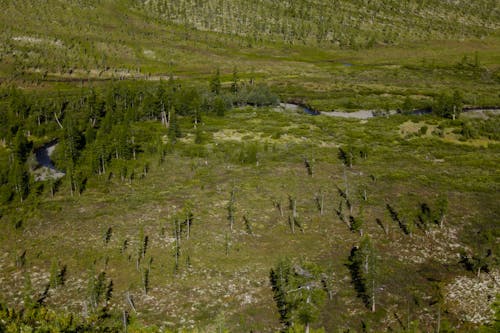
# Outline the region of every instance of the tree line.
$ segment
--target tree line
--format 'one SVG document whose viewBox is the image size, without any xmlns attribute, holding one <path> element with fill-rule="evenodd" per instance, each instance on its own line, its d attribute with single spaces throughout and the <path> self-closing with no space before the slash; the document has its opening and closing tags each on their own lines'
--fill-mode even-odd
<svg viewBox="0 0 500 333">
<path fill-rule="evenodd" d="M 136 166 L 145 174 L 148 166 L 137 166 L 137 155 L 143 153 L 164 153 L 173 146 L 182 133 L 180 121 L 195 128 L 202 121 L 203 115 L 212 114 L 222 117 L 232 107 L 244 105 L 264 106 L 278 104 L 278 97 L 264 84 L 240 81 L 234 69 L 230 85 L 222 82 L 218 69 L 204 86 L 193 86 L 185 85 L 171 75 L 169 79 L 155 84 L 114 82 L 103 87 L 92 87 L 66 93 L 59 93 L 48 96 L 38 96 L 13 87 L 0 91 L 0 141 L 9 149 L 0 161 L 3 166 L 0 172 L 0 197 L 2 202 L 8 202 L 16 198 L 22 201 L 34 190 L 34 182 L 31 171 L 36 167 L 33 152 L 43 144 L 42 140 L 57 140 L 58 144 L 52 158 L 57 169 L 65 172 L 71 195 L 81 193 L 85 188 L 88 178 L 95 174 L 100 175 L 108 174 L 111 170 L 125 180 L 138 175 L 132 173 Z M 149 122 L 159 124 L 145 131 L 139 124 Z M 168 135 L 168 142 L 162 139 L 164 132 Z"/>
</svg>

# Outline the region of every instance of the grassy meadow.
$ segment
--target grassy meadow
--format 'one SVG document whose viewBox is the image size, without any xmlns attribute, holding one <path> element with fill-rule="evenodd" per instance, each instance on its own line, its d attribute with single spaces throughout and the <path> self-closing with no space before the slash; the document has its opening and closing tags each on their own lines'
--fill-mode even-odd
<svg viewBox="0 0 500 333">
<path fill-rule="evenodd" d="M 59 1 L 53 0 L 46 2 L 1 3 L 2 36 L 0 76 L 5 85 L 11 83 L 34 89 L 63 89 L 69 85 L 95 84 L 112 79 L 166 79 L 171 72 L 178 77 L 203 83 L 218 67 L 228 82 L 236 68 L 241 78 L 260 80 L 270 83 L 283 99 L 302 99 L 319 110 L 397 109 L 408 95 L 417 106 L 425 106 L 438 93 L 457 90 L 464 95 L 466 104 L 482 106 L 498 105 L 499 64 L 498 7 L 486 1 L 478 3 L 462 2 L 460 6 L 438 1 L 426 4 L 392 2 L 382 7 L 378 1 L 371 5 L 340 1 L 337 13 L 327 14 L 334 20 L 324 38 L 318 41 L 313 35 L 317 30 L 301 25 L 308 35 L 294 34 L 290 40 L 281 35 L 289 33 L 262 25 L 247 27 L 252 33 L 226 28 L 246 10 L 247 4 L 236 2 L 227 9 L 230 22 L 210 21 L 214 19 L 211 2 L 196 13 L 193 1 L 180 1 L 179 7 L 172 3 L 170 7 L 187 9 L 185 14 L 162 10 L 163 6 L 152 6 L 163 1 L 151 1 L 144 7 L 137 1 L 71 1 L 64 4 Z M 280 21 L 294 31 L 295 13 L 283 9 L 279 3 L 275 9 L 257 4 L 263 19 Z M 339 31 L 349 39 L 373 40 L 369 43 L 338 42 L 345 39 L 337 36 Z M 314 19 L 317 11 L 326 10 L 316 3 L 310 7 L 309 18 Z M 428 14 L 429 8 L 435 11 L 440 23 L 424 23 L 434 18 Z M 359 29 L 368 20 L 376 20 L 369 29 Z M 410 12 L 406 21 L 401 21 L 401 12 Z M 183 15 L 190 19 L 182 23 L 177 18 Z M 206 22 L 212 29 L 200 27 L 201 22 Z M 316 28 L 319 23 L 315 19 L 309 25 Z M 387 28 L 387 19 L 395 22 Z"/>
<path fill-rule="evenodd" d="M 434 109 L 443 96 L 458 96 L 460 107 L 491 109 L 500 107 L 500 9 L 496 1 L 359 1 L 262 1 L 60 0 L 0 1 L 0 331 L 23 332 L 13 321 L 43 331 L 41 322 L 58 322 L 47 331 L 212 332 L 303 332 L 309 324 L 312 332 L 494 332 L 498 325 L 499 266 L 500 118 L 498 111 L 464 112 L 454 120 L 434 114 L 412 115 L 408 110 Z M 68 172 L 61 180 L 34 181 L 40 171 L 34 151 L 54 139 L 60 142 L 53 157 L 57 168 Z M 274 97 L 321 111 L 404 111 L 363 120 L 311 115 L 279 106 Z M 255 104 L 250 97 L 261 93 L 273 101 Z M 126 141 L 128 157 L 119 156 L 120 140 Z M 78 146 L 69 158 L 67 147 Z M 281 274 L 280 286 L 272 278 Z M 355 255 L 364 255 L 362 265 Z"/>
<path fill-rule="evenodd" d="M 305 115 L 284 110 L 243 108 L 233 110 L 223 118 L 206 116 L 202 124 L 203 143 L 194 143 L 194 131 L 189 123 L 181 123 L 185 134 L 161 164 L 157 156 L 144 153 L 139 162 L 148 161 L 151 167 L 144 179 L 122 180 L 112 173 L 92 178 L 81 196 L 70 196 L 65 180 L 53 198 L 48 191 L 17 206 L 16 210 L 3 210 L 4 231 L 2 235 L 2 294 L 10 305 L 21 303 L 25 291 L 23 274 L 30 273 L 33 291 L 42 291 L 54 262 L 67 266 L 67 283 L 50 291 L 49 306 L 84 313 L 90 276 L 102 270 L 113 281 L 114 289 L 111 308 L 117 310 L 127 308 L 126 293 L 133 295 L 137 312 L 133 315 L 142 323 L 167 328 L 202 328 L 211 331 L 222 325 L 232 331 L 267 331 L 280 328 L 269 282 L 269 271 L 280 258 L 319 262 L 331 280 L 333 295 L 322 310 L 319 325 L 332 332 L 348 327 L 361 330 L 361 320 L 377 330 L 408 328 L 397 317 L 418 321 L 422 330 L 432 330 L 436 324 L 436 284 L 445 296 L 453 291 L 447 289 L 460 276 L 476 279 L 460 266 L 458 255 L 460 249 L 474 250 L 474 232 L 497 226 L 498 175 L 496 170 L 500 152 L 497 141 L 485 140 L 479 145 L 446 137 L 412 134 L 412 129 L 444 123 L 443 119 L 414 116 L 382 117 L 364 121 Z M 352 232 L 336 213 L 341 199 L 338 188 L 345 190 L 347 183 L 354 215 L 363 214 L 363 233 L 371 235 L 377 253 L 379 290 L 377 294 L 379 310 L 369 315 L 353 289 L 346 264 L 350 249 L 360 241 L 360 232 Z M 444 227 L 432 226 L 425 231 L 415 227 L 411 235 L 406 235 L 388 215 L 385 205 L 389 204 L 408 220 L 417 213 L 422 202 L 434 209 L 440 194 L 449 198 L 449 210 Z M 444 298 L 443 310 L 450 325 L 462 325 L 463 313 L 489 315 L 489 307 L 478 300 Z M 188 206 L 195 216 L 189 239 L 182 237 L 179 264 L 175 266 L 174 221 L 183 218 Z M 337 158 L 338 146 L 361 145 L 368 151 L 366 159 L 358 158 L 350 169 Z M 295 197 L 301 228 L 292 233 L 289 223 L 288 197 Z M 235 192 L 235 224 L 231 232 L 227 208 L 233 188 Z M 146 255 L 137 267 L 138 249 L 145 234 L 149 239 Z M 150 290 L 145 295 L 141 273 L 150 264 Z M 162 133 L 166 130 L 157 123 L 143 123 L 144 128 Z M 15 261 L 26 249 L 26 267 L 20 270 Z M 320 214 L 315 200 L 321 192 L 324 196 L 324 212 Z M 249 164 L 240 158 L 247 151 L 256 154 Z M 312 164 L 312 177 L 304 165 L 304 158 Z M 104 241 L 109 227 L 113 230 L 109 242 Z M 282 204 L 283 217 L 272 201 Z M 244 223 L 243 216 L 249 220 L 251 232 Z M 135 171 L 138 176 L 141 172 L 139 163 Z"/>
</svg>

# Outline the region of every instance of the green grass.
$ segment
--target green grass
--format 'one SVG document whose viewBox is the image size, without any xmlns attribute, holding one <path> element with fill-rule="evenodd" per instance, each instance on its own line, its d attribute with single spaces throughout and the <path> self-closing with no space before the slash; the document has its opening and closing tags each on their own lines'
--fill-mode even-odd
<svg viewBox="0 0 500 333">
<path fill-rule="evenodd" d="M 390 6 L 380 6 L 379 1 L 363 7 L 345 1 L 335 13 L 325 13 L 337 20 L 350 16 L 352 21 L 343 24 L 345 37 L 350 40 L 359 29 L 357 23 L 369 20 L 372 10 L 378 10 L 375 21 L 369 30 L 378 35 L 379 42 L 368 48 L 341 46 L 325 41 L 318 44 L 308 39 L 304 42 L 286 43 L 274 32 L 259 38 L 260 42 L 249 45 L 247 36 L 229 33 L 220 33 L 220 21 L 210 23 L 211 29 L 194 29 L 203 18 L 214 20 L 205 7 L 192 15 L 188 14 L 195 8 L 187 1 L 188 29 L 176 19 L 168 20 L 157 17 L 155 10 L 145 9 L 131 1 L 112 2 L 108 1 L 62 4 L 56 1 L 40 4 L 28 1 L 22 4 L 2 4 L 1 18 L 3 43 L 0 49 L 0 78 L 6 83 L 12 82 L 33 89 L 63 89 L 69 85 L 92 84 L 113 78 L 164 78 L 171 72 L 182 78 L 203 82 L 219 67 L 224 79 L 229 80 L 234 67 L 238 69 L 242 80 L 253 78 L 270 83 L 283 99 L 303 98 L 316 108 L 323 110 L 380 109 L 400 107 L 406 95 L 424 105 L 437 93 L 456 89 L 464 95 L 467 105 L 498 105 L 499 67 L 498 16 L 493 15 L 499 9 L 484 1 L 453 4 L 439 1 L 420 6 L 395 2 Z M 238 2 L 228 5 L 235 15 L 223 18 L 232 22 L 243 14 L 246 4 Z M 264 9 L 264 20 L 275 20 L 275 15 L 285 19 L 291 12 L 275 9 Z M 311 20 L 316 21 L 315 13 L 323 8 L 320 3 L 309 6 Z M 371 38 L 368 32 L 361 28 L 360 39 Z M 426 28 L 427 21 L 442 17 L 430 25 L 432 32 Z M 400 21 L 401 13 L 405 13 L 406 20 Z M 390 29 L 385 25 L 392 21 Z M 389 37 L 390 43 L 382 42 Z"/>
<path fill-rule="evenodd" d="M 49 292 L 48 307 L 85 314 L 89 277 L 104 270 L 115 286 L 110 309 L 116 314 L 126 308 L 140 323 L 167 328 L 215 331 L 224 325 L 231 331 L 276 331 L 281 327 L 269 280 L 269 271 L 283 257 L 318 263 L 334 283 L 334 298 L 327 301 L 314 327 L 324 327 L 327 332 L 351 329 L 362 331 L 362 321 L 376 331 L 403 330 L 407 321 L 418 321 L 423 332 L 436 330 L 436 284 L 443 285 L 443 293 L 458 277 L 475 278 L 458 264 L 458 251 L 478 248 L 477 230 L 491 230 L 497 238 L 500 147 L 498 140 L 498 118 L 445 120 L 430 116 L 398 115 L 362 121 L 247 107 L 229 110 L 224 118 L 204 114 L 200 128 L 203 144 L 196 144 L 191 119 L 179 118 L 183 136 L 160 164 L 155 141 L 168 133 L 157 121 L 132 124 L 145 146 L 137 161 L 130 161 L 127 169 L 135 171 L 135 180 L 121 182 L 118 165 L 112 165 L 107 174 L 90 178 L 83 195 L 71 197 L 66 178 L 53 199 L 46 185 L 41 196 L 32 195 L 23 203 L 16 201 L 0 206 L 0 302 L 17 308 L 23 298 L 26 273 L 31 277 L 34 295 L 42 294 L 53 261 L 68 266 L 67 284 Z M 500 106 L 500 45 L 498 5 L 493 1 L 337 1 L 338 5 L 325 7 L 323 1 L 271 2 L 265 1 L 226 1 L 221 16 L 215 2 L 171 1 L 172 11 L 157 8 L 155 0 L 144 6 L 138 1 L 33 1 L 0 1 L 0 96 L 11 86 L 19 86 L 34 100 L 49 102 L 57 96 L 78 96 L 84 87 L 105 88 L 112 81 L 124 79 L 127 85 L 156 87 L 156 81 L 174 74 L 183 86 L 204 87 L 219 67 L 223 88 L 229 88 L 235 67 L 241 80 L 267 83 L 282 101 L 302 101 L 319 110 L 394 110 L 400 108 L 408 96 L 417 108 L 429 106 L 439 94 L 457 90 L 469 106 Z M 370 313 L 356 296 L 346 264 L 351 248 L 359 243 L 360 235 L 351 231 L 335 212 L 341 201 L 337 187 L 344 189 L 347 178 L 356 216 L 363 205 L 365 222 L 362 231 L 372 237 L 379 261 L 378 311 Z M 428 235 L 416 227 L 412 237 L 404 234 L 387 212 L 388 203 L 408 220 L 415 219 L 420 203 L 427 203 L 433 210 L 438 196 L 446 196 L 450 203 L 444 228 L 432 227 Z M 182 239 L 179 272 L 174 272 L 173 223 L 190 204 L 195 218 L 190 239 Z M 462 306 L 445 295 L 441 316 L 461 331 L 468 332 L 477 326 L 463 321 Z M 352 169 L 345 169 L 338 158 L 338 147 L 351 145 L 367 150 L 367 159 L 357 158 Z M 299 219 L 305 231 L 292 234 L 288 222 L 288 196 L 296 197 Z M 236 225 L 231 233 L 226 208 L 232 188 L 236 191 Z M 150 237 L 147 255 L 136 269 L 140 230 Z M 151 257 L 150 294 L 142 292 L 142 273 Z M 320 217 L 314 198 L 321 191 L 325 196 L 325 214 Z M 489 297 L 476 297 L 481 310 L 471 310 L 485 315 Z M 0 162 L 8 165 L 10 150 L 1 145 Z M 133 295 L 138 313 L 133 313 L 125 299 L 127 292 Z M 242 216 L 248 217 L 255 235 L 247 234 Z M 15 264 L 25 249 L 27 262 L 23 268 Z M 314 176 L 308 176 L 303 159 L 312 162 Z M 104 236 L 110 226 L 114 231 L 110 242 L 105 245 Z M 280 201 L 285 211 L 282 218 L 272 201 Z M 152 167 L 146 177 L 139 177 L 146 162 Z M 31 136 L 37 145 L 52 138 Z M 322 27 L 329 31 L 318 42 L 317 33 Z M 388 236 L 376 222 L 377 217 L 388 230 Z M 249 162 L 256 149 L 258 163 Z M 471 129 L 471 137 L 464 137 L 463 129 Z M 128 248 L 122 253 L 124 239 L 128 241 Z M 498 267 L 489 273 L 498 277 Z M 365 188 L 369 200 L 361 198 Z M 493 286 L 486 293 L 499 292 Z M 308 5 L 297 14 L 300 4 Z M 418 132 L 427 125 L 427 134 Z M 56 133 L 56 124 L 48 133 Z"/>
<path fill-rule="evenodd" d="M 30 273 L 35 290 L 41 290 L 53 259 L 68 266 L 68 284 L 50 292 L 49 305 L 56 308 L 63 306 L 80 313 L 86 297 L 88 274 L 106 269 L 107 275 L 114 283 L 113 309 L 128 309 L 124 296 L 127 289 L 134 297 L 140 323 L 169 327 L 198 327 L 212 330 L 216 324 L 214 318 L 223 316 L 227 327 L 234 331 L 278 329 L 278 317 L 268 281 L 269 271 L 281 257 L 302 258 L 322 263 L 328 274 L 333 274 L 336 293 L 334 299 L 327 302 L 319 325 L 330 331 L 345 327 L 357 328 L 363 319 L 379 330 L 398 327 L 387 322 L 395 310 L 402 317 L 408 288 L 424 300 L 432 294 L 432 287 L 426 278 L 437 278 L 446 284 L 465 272 L 457 264 L 457 249 L 466 245 L 463 237 L 471 227 L 493 223 L 498 215 L 496 194 L 499 184 L 495 172 L 500 155 L 497 145 L 480 148 L 423 137 L 403 138 L 399 132 L 400 125 L 410 120 L 435 121 L 429 118 L 396 116 L 389 118 L 377 118 L 364 122 L 248 108 L 231 111 L 224 119 L 205 115 L 201 130 L 207 133 L 203 157 L 193 157 L 193 150 L 202 149 L 185 139 L 159 166 L 157 156 L 142 154 L 136 168 L 149 159 L 152 171 L 144 178 L 122 183 L 117 174 L 108 182 L 105 176 L 93 177 L 83 195 L 71 197 L 65 181 L 53 200 L 48 194 L 3 211 L 1 245 L 2 284 L 0 290 L 3 300 L 12 305 L 17 304 L 23 292 L 23 271 Z M 372 319 L 354 293 L 345 264 L 351 247 L 360 239 L 334 214 L 340 200 L 335 186 L 344 187 L 343 168 L 338 159 L 336 146 L 350 143 L 367 146 L 369 152 L 367 160 L 360 160 L 346 172 L 356 215 L 361 204 L 365 206 L 365 232 L 373 237 L 380 261 L 380 309 Z M 426 202 L 433 206 L 436 197 L 442 193 L 449 198 L 450 207 L 445 229 L 433 228 L 431 238 L 417 228 L 413 237 L 405 236 L 387 216 L 385 202 L 401 211 L 416 212 L 418 203 Z M 180 271 L 174 274 L 172 223 L 187 202 L 191 202 L 195 219 L 190 240 L 183 239 Z M 136 270 L 136 255 L 141 227 L 150 240 L 148 252 L 140 267 L 152 256 L 150 291 L 146 297 L 141 290 L 141 273 Z M 238 152 L 247 146 L 232 140 L 239 133 L 258 146 L 258 165 L 238 163 Z M 286 221 L 288 194 L 297 198 L 299 216 L 305 232 L 291 233 Z M 412 315 L 426 330 L 435 326 L 425 315 L 435 310 L 423 301 Z M 230 233 L 226 207 L 232 187 L 236 187 L 236 222 L 234 231 Z M 319 216 L 313 196 L 321 189 L 325 194 L 326 214 Z M 15 258 L 27 248 L 27 263 L 24 269 L 15 268 Z M 303 164 L 304 156 L 313 162 L 314 176 L 309 177 Z M 286 218 L 281 218 L 271 200 L 282 200 Z M 250 220 L 255 235 L 247 235 L 242 219 L 245 214 Z M 297 140 L 271 139 L 276 131 L 283 131 Z M 453 322 L 459 318 L 452 305 L 447 305 L 447 319 Z M 109 226 L 114 229 L 110 244 L 104 245 L 104 235 Z M 377 217 L 390 227 L 388 237 L 375 222 Z M 194 130 L 183 120 L 181 124 L 186 137 Z M 24 222 L 22 229 L 15 230 L 12 223 L 21 217 Z M 225 255 L 225 234 L 230 235 L 229 256 Z M 125 238 L 130 242 L 124 255 L 119 251 Z M 369 201 L 363 202 L 360 191 L 366 187 Z M 163 131 L 160 126 L 144 123 L 143 127 Z M 185 266 L 188 255 L 192 266 Z M 416 274 L 420 277 L 408 284 Z"/>
</svg>

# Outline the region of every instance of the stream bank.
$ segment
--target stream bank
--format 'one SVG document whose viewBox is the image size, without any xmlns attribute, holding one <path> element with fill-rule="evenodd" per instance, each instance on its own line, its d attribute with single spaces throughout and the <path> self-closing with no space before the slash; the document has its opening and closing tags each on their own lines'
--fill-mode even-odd
<svg viewBox="0 0 500 333">
<path fill-rule="evenodd" d="M 35 171 L 35 181 L 45 181 L 51 179 L 59 179 L 66 175 L 61 171 L 56 169 L 50 157 L 55 150 L 58 144 L 58 140 L 56 139 L 47 143 L 43 146 L 35 150 L 35 154 L 36 160 L 39 166 Z"/>
</svg>

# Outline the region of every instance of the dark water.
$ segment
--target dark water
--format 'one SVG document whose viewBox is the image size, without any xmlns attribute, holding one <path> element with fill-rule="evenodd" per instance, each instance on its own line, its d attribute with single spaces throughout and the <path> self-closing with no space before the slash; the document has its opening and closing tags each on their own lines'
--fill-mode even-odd
<svg viewBox="0 0 500 333">
<path fill-rule="evenodd" d="M 306 107 L 302 107 L 303 111 L 307 114 L 315 116 L 318 115 L 322 114 L 320 112 L 320 111 L 310 109 Z"/>
<path fill-rule="evenodd" d="M 52 162 L 48 153 L 48 150 L 45 148 L 41 148 L 36 151 L 36 159 L 38 163 L 42 166 L 55 170 L 55 167 Z"/>
</svg>

